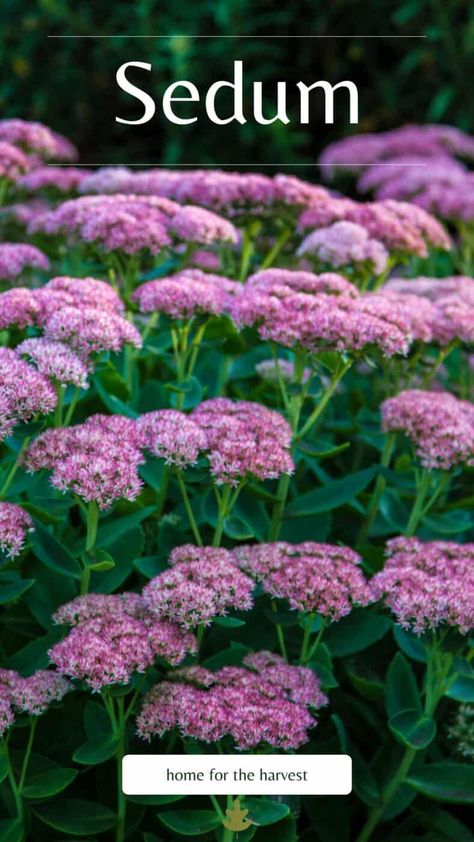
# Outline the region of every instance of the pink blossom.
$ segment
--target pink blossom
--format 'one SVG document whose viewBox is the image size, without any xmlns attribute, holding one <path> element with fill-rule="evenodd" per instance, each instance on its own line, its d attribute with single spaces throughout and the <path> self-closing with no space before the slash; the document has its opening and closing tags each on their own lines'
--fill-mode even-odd
<svg viewBox="0 0 474 842">
<path fill-rule="evenodd" d="M 79 308 L 95 308 L 114 314 L 122 315 L 124 311 L 124 305 L 118 294 L 108 283 L 91 277 L 77 278 L 66 276 L 53 277 L 45 286 L 33 291 L 40 310 L 38 317 L 38 324 L 43 325 L 48 318 L 64 307 L 69 306 Z"/>
<path fill-rule="evenodd" d="M 11 710 L 11 716 L 6 710 L 7 718 L 7 728 L 13 723 L 13 709 L 35 716 L 43 714 L 52 703 L 61 701 L 67 693 L 73 689 L 72 684 L 63 676 L 54 671 L 46 670 L 39 670 L 27 677 L 22 676 L 14 670 L 0 669 L 0 691 L 2 695 L 0 699 L 0 730 L 2 726 L 2 707 L 1 702 L 7 702 Z"/>
<path fill-rule="evenodd" d="M 241 291 L 241 285 L 223 276 L 212 274 L 196 269 L 189 269 L 180 272 L 175 275 L 147 282 L 138 287 L 133 294 L 132 298 L 137 301 L 142 313 L 156 312 L 163 312 L 175 319 L 188 319 L 199 313 L 204 313 L 216 315 L 223 313 L 227 307 L 231 296 Z"/>
<path fill-rule="evenodd" d="M 359 567 L 362 558 L 348 547 L 308 542 L 294 545 L 282 542 L 270 544 L 240 546 L 233 551 L 240 567 L 255 578 L 272 597 L 288 600 L 292 609 L 307 613 L 316 613 L 333 623 L 349 613 L 354 605 L 367 605 L 371 600 L 370 589 Z"/>
<path fill-rule="evenodd" d="M 388 542 L 386 551 L 387 559 L 383 570 L 375 575 L 370 583 L 375 598 L 382 599 L 395 615 L 397 623 L 420 634 L 443 625 L 455 626 L 461 634 L 467 634 L 474 626 L 474 544 L 459 544 L 443 541 L 423 542 L 416 538 L 397 537 Z"/>
<path fill-rule="evenodd" d="M 348 221 L 337 222 L 326 228 L 316 230 L 304 238 L 296 253 L 299 257 L 306 254 L 316 257 L 321 263 L 337 268 L 344 266 L 366 267 L 372 270 L 377 275 L 381 274 L 387 266 L 388 254 L 384 246 L 377 240 L 370 238 L 368 232 L 364 227 Z"/>
<path fill-rule="evenodd" d="M 55 617 L 61 621 L 71 613 L 75 618 L 75 625 L 64 639 L 49 650 L 50 659 L 60 671 L 72 678 L 82 680 L 96 692 L 111 684 L 128 684 L 134 672 L 145 672 L 159 656 L 173 666 L 179 664 L 188 653 L 196 652 L 196 640 L 192 634 L 167 621 L 157 619 L 142 605 L 139 609 L 135 600 L 123 601 L 118 610 L 118 601 L 116 595 L 102 598 L 102 610 L 86 611 L 84 619 L 81 618 L 81 608 L 77 619 L 77 600 L 73 601 L 74 607 L 68 604 L 58 611 Z"/>
<path fill-rule="evenodd" d="M 31 162 L 27 156 L 19 149 L 15 146 L 8 142 L 0 140 L 0 179 L 5 179 L 11 182 L 17 182 L 22 174 L 28 170 L 31 166 Z M 1 120 L 0 122 L 0 131 L 1 129 Z"/>
<path fill-rule="evenodd" d="M 278 478 L 281 474 L 293 472 L 294 466 L 290 453 L 291 429 L 286 420 L 277 412 L 259 404 L 246 401 L 235 401 L 225 398 L 215 398 L 203 402 L 192 411 L 191 418 L 205 432 L 211 473 L 218 484 L 226 483 L 237 486 L 239 480 L 249 474 L 262 480 Z"/>
<path fill-rule="evenodd" d="M 242 611 L 251 610 L 253 584 L 252 580 L 237 569 L 230 551 L 208 547 L 198 548 L 184 546 L 174 550 L 172 554 L 172 567 L 151 580 L 143 591 L 143 600 L 151 612 L 157 616 L 166 618 L 186 628 L 191 628 L 200 625 L 209 625 L 215 616 L 225 616 L 230 609 Z"/>
<path fill-rule="evenodd" d="M 132 592 L 125 592 L 118 594 L 110 594 L 90 593 L 79 596 L 69 602 L 62 605 L 53 615 L 53 623 L 76 626 L 90 619 L 110 617 L 112 619 L 124 614 L 139 619 L 146 613 L 146 608 L 140 595 Z"/>
<path fill-rule="evenodd" d="M 0 329 L 8 328 L 14 325 L 22 329 L 35 323 L 39 310 L 38 302 L 34 291 L 23 287 L 15 287 L 4 292 L 0 293 Z"/>
<path fill-rule="evenodd" d="M 165 460 L 166 464 L 180 467 L 195 464 L 201 451 L 206 450 L 207 440 L 206 435 L 193 420 L 180 411 L 169 409 L 164 409 L 143 414 L 137 421 L 137 430 L 140 438 L 141 446 L 149 450 L 156 456 Z"/>
<path fill-rule="evenodd" d="M 237 244 L 240 238 L 237 230 L 234 225 L 222 217 L 202 208 L 190 205 L 183 207 L 173 216 L 170 227 L 176 236 L 184 241 L 208 245 L 215 243 L 227 242 L 233 244 Z"/>
<path fill-rule="evenodd" d="M 121 251 L 129 255 L 136 254 L 144 250 L 155 256 L 171 243 L 165 228 L 162 223 L 162 214 L 144 206 L 131 210 L 119 207 L 107 206 L 97 209 L 79 228 L 79 238 L 87 242 L 93 242 L 108 250 L 115 251 Z"/>
<path fill-rule="evenodd" d="M 46 337 L 70 345 L 72 349 L 80 353 L 89 354 L 106 350 L 119 352 L 125 344 L 130 344 L 136 348 L 141 348 L 142 342 L 140 334 L 131 322 L 122 316 L 115 313 L 88 306 L 84 307 L 66 306 L 49 317 L 45 323 L 44 330 Z"/>
<path fill-rule="evenodd" d="M 20 146 L 29 152 L 36 152 L 46 159 L 72 161 L 76 159 L 78 155 L 76 148 L 64 137 L 39 122 L 31 122 L 20 119 L 2 119 L 0 123 L 0 139 Z"/>
<path fill-rule="evenodd" d="M 57 192 L 64 193 L 69 193 L 77 190 L 83 179 L 93 172 L 85 168 L 44 166 L 36 168 L 30 172 L 20 177 L 18 181 L 18 186 L 27 191 L 33 193 L 46 189 L 52 189 Z"/>
<path fill-rule="evenodd" d="M 30 268 L 46 270 L 50 267 L 49 261 L 45 254 L 35 247 L 28 244 L 8 243 L 3 242 L 0 246 L 0 280 L 10 280 L 14 279 L 26 268 Z"/>
<path fill-rule="evenodd" d="M 70 383 L 82 389 L 88 389 L 88 368 L 82 359 L 66 345 L 60 342 L 52 341 L 42 337 L 26 339 L 15 348 L 16 352 L 22 356 L 26 356 L 35 363 L 38 370 L 47 377 L 64 385 Z"/>
<path fill-rule="evenodd" d="M 12 559 L 18 555 L 23 548 L 27 532 L 33 531 L 33 522 L 28 512 L 24 510 L 21 506 L 11 503 L 0 502 L 0 548 L 7 556 Z"/>
<path fill-rule="evenodd" d="M 37 414 L 47 414 L 53 410 L 57 402 L 57 398 L 55 390 L 46 378 L 32 366 L 23 360 L 10 348 L 0 347 L 0 386 L 2 401 L 0 405 L 0 415 L 4 423 L 0 425 L 3 429 L 0 434 L 0 438 L 9 435 L 14 424 L 31 420 Z"/>
<path fill-rule="evenodd" d="M 420 390 L 407 390 L 383 402 L 381 408 L 383 430 L 402 430 L 412 442 L 422 465 L 429 469 L 441 468 L 447 470 L 459 463 L 474 464 L 474 407 L 470 402 L 459 399 L 447 392 L 427 392 Z"/>
</svg>

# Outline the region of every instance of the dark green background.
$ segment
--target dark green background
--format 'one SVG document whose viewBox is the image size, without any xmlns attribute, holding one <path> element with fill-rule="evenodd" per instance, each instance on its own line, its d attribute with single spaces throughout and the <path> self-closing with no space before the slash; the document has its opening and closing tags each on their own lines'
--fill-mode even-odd
<svg viewBox="0 0 474 842">
<path fill-rule="evenodd" d="M 256 79 L 266 83 L 271 102 L 276 80 L 286 80 L 293 90 L 295 81 L 352 79 L 360 86 L 360 130 L 388 129 L 407 121 L 439 121 L 453 123 L 472 132 L 474 128 L 474 6 L 466 0 L 331 0 L 299 0 L 280 4 L 242 0 L 161 3 L 151 0 L 81 3 L 70 0 L 28 0 L 3 0 L 0 5 L 1 115 L 38 119 L 69 135 L 79 145 L 84 163 L 199 163 L 310 164 L 327 142 L 349 131 L 346 109 L 336 110 L 336 125 L 326 127 L 319 114 L 307 128 L 298 125 L 262 127 L 251 120 L 243 127 L 226 129 L 213 125 L 204 117 L 190 129 L 171 125 L 160 114 L 144 127 L 121 127 L 113 121 L 116 114 L 132 113 L 134 100 L 119 92 L 115 82 L 116 68 L 125 60 L 141 60 L 153 63 L 149 91 L 158 94 L 172 81 L 189 78 L 203 91 L 216 79 L 229 77 L 234 57 L 244 59 L 249 81 Z M 47 40 L 47 34 L 155 34 L 260 35 L 268 34 L 397 35 L 426 34 L 427 40 L 385 39 L 229 39 L 199 40 L 194 38 L 78 40 Z"/>
</svg>

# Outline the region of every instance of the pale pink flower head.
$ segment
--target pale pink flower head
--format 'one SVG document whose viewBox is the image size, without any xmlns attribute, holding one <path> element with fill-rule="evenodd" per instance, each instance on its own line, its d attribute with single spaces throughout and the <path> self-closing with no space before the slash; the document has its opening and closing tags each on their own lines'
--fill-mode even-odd
<svg viewBox="0 0 474 842">
<path fill-rule="evenodd" d="M 318 274 L 302 270 L 294 270 L 279 268 L 271 268 L 259 271 L 249 277 L 243 287 L 244 291 L 253 290 L 266 293 L 281 298 L 292 292 L 314 295 L 321 293 L 337 295 L 347 295 L 351 297 L 357 297 L 359 293 L 356 287 L 343 276 L 333 272 L 326 272 Z"/>
<path fill-rule="evenodd" d="M 235 401 L 225 398 L 215 398 L 203 402 L 191 412 L 192 419 L 204 432 L 207 439 L 206 447 L 211 473 L 218 484 L 237 485 L 240 479 L 252 474 L 260 480 L 277 478 L 282 474 L 291 474 L 295 468 L 290 454 L 291 436 L 291 429 L 287 421 L 277 412 L 259 404 L 246 401 Z"/>
<path fill-rule="evenodd" d="M 238 243 L 240 238 L 238 231 L 233 224 L 226 219 L 203 208 L 191 205 L 185 205 L 173 217 L 171 223 L 171 230 L 178 238 L 187 242 L 208 245 L 226 242 L 234 245 Z"/>
<path fill-rule="evenodd" d="M 218 170 L 206 170 L 189 171 L 179 174 L 171 186 L 171 195 L 179 201 L 202 206 L 218 213 L 223 213 L 232 218 L 237 218 L 260 215 L 273 205 L 275 198 L 275 186 L 271 178 L 261 174 L 252 173 L 225 172 Z"/>
<path fill-rule="evenodd" d="M 27 533 L 33 531 L 33 522 L 29 513 L 20 506 L 12 503 L 0 502 L 0 549 L 5 553 L 8 558 L 12 559 L 20 554 L 24 546 Z"/>
<path fill-rule="evenodd" d="M 14 670 L 0 669 L 0 690 L 3 699 L 7 700 L 12 709 L 20 713 L 24 712 L 31 716 L 37 716 L 43 714 L 52 703 L 62 701 L 65 695 L 73 689 L 72 684 L 62 675 L 54 671 L 46 670 L 38 670 L 28 677 L 24 677 Z M 1 729 L 1 706 L 0 708 L 0 731 Z M 12 716 L 9 724 L 13 723 Z"/>
<path fill-rule="evenodd" d="M 197 463 L 200 452 L 206 449 L 207 443 L 207 438 L 204 431 L 190 418 L 184 413 L 177 410 L 165 409 L 146 413 L 139 417 L 136 422 L 137 430 L 141 445 L 157 457 L 165 460 L 166 464 L 182 468 Z"/>
<path fill-rule="evenodd" d="M 137 300 L 141 313 L 162 312 L 176 319 L 188 319 L 195 315 L 200 314 L 220 315 L 228 308 L 232 296 L 238 294 L 242 285 L 223 276 L 208 273 L 198 269 L 189 269 L 180 272 L 175 275 L 147 282 L 138 287 L 133 294 L 132 299 Z"/>
<path fill-rule="evenodd" d="M 85 168 L 45 166 L 43 167 L 37 167 L 30 172 L 20 177 L 18 181 L 18 186 L 30 193 L 35 193 L 44 190 L 50 190 L 56 193 L 67 193 L 76 192 L 84 178 L 86 178 L 92 171 Z"/>
<path fill-rule="evenodd" d="M 419 634 L 436 629 L 441 626 L 453 626 L 462 634 L 468 634 L 474 627 L 474 544 L 460 544 L 442 541 L 423 542 L 416 538 L 398 537 L 388 542 L 386 550 L 387 559 L 383 570 L 376 574 L 370 582 L 375 599 L 382 599 L 394 614 L 398 624 Z"/>
<path fill-rule="evenodd" d="M 119 594 L 110 594 L 90 593 L 79 596 L 61 606 L 53 615 L 52 619 L 54 623 L 72 626 L 78 625 L 90 619 L 110 617 L 112 619 L 121 615 L 127 615 L 138 619 L 145 613 L 145 607 L 141 595 L 131 592 L 124 592 Z"/>
<path fill-rule="evenodd" d="M 34 291 L 24 287 L 14 287 L 4 292 L 0 293 L 0 330 L 14 326 L 23 329 L 34 324 L 39 312 L 39 305 Z"/>
<path fill-rule="evenodd" d="M 177 623 L 185 628 L 191 628 L 201 625 L 210 625 L 215 616 L 225 616 L 231 609 L 241 611 L 251 610 L 252 604 L 253 581 L 236 567 L 232 554 L 228 550 L 209 547 L 196 548 L 183 546 L 173 550 L 172 567 L 151 580 L 143 589 L 143 600 L 151 612 L 159 617 L 163 617 Z"/>
<path fill-rule="evenodd" d="M 22 174 L 26 172 L 31 166 L 31 161 L 22 151 L 12 144 L 0 139 L 0 179 L 4 179 L 10 182 L 18 182 Z"/>
<path fill-rule="evenodd" d="M 79 496 L 86 502 L 95 501 L 101 510 L 106 510 L 118 499 L 134 500 L 141 491 L 142 483 L 138 474 L 138 466 L 144 461 L 133 434 L 128 434 L 128 425 L 121 425 L 121 430 L 107 428 L 98 421 L 88 422 L 68 428 L 50 429 L 39 435 L 29 446 L 26 452 L 24 462 L 26 470 L 30 472 L 45 469 L 52 471 L 51 484 L 63 492 L 68 491 Z"/>
<path fill-rule="evenodd" d="M 142 205 L 132 210 L 126 207 L 106 205 L 102 208 L 98 208 L 79 228 L 79 238 L 86 242 L 93 243 L 109 251 L 118 251 L 131 255 L 145 251 L 153 255 L 157 255 L 171 243 L 163 223 L 163 215 L 151 208 Z"/>
<path fill-rule="evenodd" d="M 125 600 L 120 604 L 116 595 L 103 597 L 89 612 L 85 607 L 87 602 L 84 598 L 82 608 L 77 606 L 76 600 L 56 612 L 56 619 L 62 622 L 72 614 L 75 618 L 75 625 L 64 639 L 49 650 L 50 659 L 61 672 L 75 679 L 84 681 L 92 690 L 97 691 L 111 684 L 128 684 L 134 672 L 144 673 L 159 658 L 174 666 L 183 661 L 187 654 L 195 652 L 197 645 L 195 637 L 174 624 L 157 618 L 148 612 L 145 605 L 138 606 L 135 600 Z"/>
<path fill-rule="evenodd" d="M 77 278 L 66 276 L 59 276 L 53 278 L 41 288 L 34 290 L 34 294 L 39 311 L 37 317 L 37 323 L 41 326 L 60 309 L 69 306 L 81 309 L 92 308 L 118 315 L 123 315 L 124 305 L 119 295 L 108 283 L 91 277 Z"/>
<path fill-rule="evenodd" d="M 15 350 L 21 356 L 25 356 L 33 362 L 41 373 L 54 382 L 65 386 L 70 383 L 82 389 L 89 388 L 88 377 L 89 370 L 83 359 L 62 342 L 52 341 L 42 336 L 25 340 L 18 345 Z"/>
<path fill-rule="evenodd" d="M 41 123 L 14 118 L 0 120 L 0 139 L 14 144 L 32 153 L 37 153 L 42 157 L 49 160 L 56 160 L 73 161 L 77 159 L 78 155 L 77 149 L 72 145 L 68 139 Z"/>
<path fill-rule="evenodd" d="M 140 333 L 131 322 L 119 314 L 88 306 L 84 307 L 66 306 L 49 317 L 44 325 L 44 331 L 47 338 L 65 343 L 80 354 L 89 354 L 104 351 L 112 351 L 119 352 L 125 344 L 130 344 L 136 348 L 140 348 L 142 344 Z"/>
<path fill-rule="evenodd" d="M 149 739 L 154 735 L 163 735 L 167 730 L 178 729 L 182 735 L 208 743 L 215 742 L 227 736 L 232 739 L 237 749 L 244 750 L 266 746 L 283 749 L 296 749 L 308 741 L 308 730 L 317 724 L 310 710 L 327 703 L 327 698 L 321 693 L 316 675 L 310 669 L 288 665 L 278 656 L 264 651 L 248 657 L 241 667 L 225 667 L 214 674 L 181 670 L 178 682 L 173 674 L 148 692 L 137 720 L 137 731 L 140 736 Z"/>
<path fill-rule="evenodd" d="M 457 464 L 474 465 L 474 407 L 470 402 L 459 399 L 447 392 L 431 392 L 413 389 L 404 391 L 382 403 L 382 424 L 385 431 L 403 431 L 411 441 L 422 465 L 429 470 L 436 469 L 448 470 Z"/>
<path fill-rule="evenodd" d="M 377 240 L 370 237 L 367 231 L 363 226 L 347 221 L 341 221 L 332 224 L 331 226 L 314 231 L 303 240 L 297 251 L 298 256 L 309 255 L 321 263 L 334 268 L 351 267 L 371 270 L 375 275 L 380 275 L 386 268 L 389 256 L 383 244 Z"/>
<path fill-rule="evenodd" d="M 0 417 L 4 423 L 0 422 L 0 430 L 3 426 L 2 437 L 10 434 L 13 424 L 29 421 L 38 414 L 47 414 L 55 408 L 57 401 L 56 391 L 44 375 L 18 356 L 14 351 L 3 346 L 0 350 L 0 390 L 1 394 Z"/>
<path fill-rule="evenodd" d="M 264 591 L 276 598 L 288 600 L 292 609 L 306 613 L 316 613 L 329 622 L 336 622 L 351 611 L 353 606 L 365 606 L 372 601 L 369 586 L 360 568 L 361 557 L 348 547 L 310 542 L 294 544 L 279 542 L 271 544 L 240 546 L 233 551 L 240 567 L 262 584 Z"/>
<path fill-rule="evenodd" d="M 0 243 L 0 280 L 14 280 L 26 269 L 34 269 L 47 270 L 50 265 L 47 256 L 37 248 L 29 244 L 9 243 Z"/>
</svg>

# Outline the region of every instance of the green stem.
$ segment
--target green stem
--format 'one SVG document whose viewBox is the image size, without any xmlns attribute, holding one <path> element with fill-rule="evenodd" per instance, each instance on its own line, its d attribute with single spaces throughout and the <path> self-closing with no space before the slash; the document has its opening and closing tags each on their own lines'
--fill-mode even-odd
<svg viewBox="0 0 474 842">
<path fill-rule="evenodd" d="M 24 757 L 18 785 L 19 792 L 22 793 L 32 749 L 38 720 L 37 715 L 30 718 L 30 728 L 28 741 Z"/>
<path fill-rule="evenodd" d="M 221 495 L 216 491 L 218 502 L 218 518 L 212 544 L 213 547 L 219 547 L 222 537 L 225 518 L 227 517 L 230 511 L 231 505 L 232 486 L 226 484 Z"/>
<path fill-rule="evenodd" d="M 377 515 L 381 498 L 385 490 L 387 482 L 384 472 L 378 474 L 376 482 L 367 510 L 366 518 L 360 530 L 358 538 L 358 543 L 364 543 L 367 539 L 374 521 Z M 381 457 L 381 468 L 387 469 L 391 460 L 396 440 L 396 435 L 392 432 L 387 435 Z"/>
<path fill-rule="evenodd" d="M 218 800 L 215 795 L 210 795 L 209 797 L 213 806 L 216 815 L 221 823 L 224 821 L 225 817 L 224 813 L 221 808 Z"/>
<path fill-rule="evenodd" d="M 155 517 L 158 519 L 161 517 L 166 500 L 170 479 L 171 474 L 169 466 L 164 465 L 162 480 L 160 488 L 157 497 Z"/>
<path fill-rule="evenodd" d="M 233 842 L 236 836 L 235 832 L 225 827 L 222 838 L 222 842 Z M 226 812 L 232 809 L 234 801 L 234 797 L 230 795 L 227 795 L 226 802 Z"/>
<path fill-rule="evenodd" d="M 99 516 L 100 512 L 97 503 L 94 501 L 90 501 L 87 510 L 87 523 L 86 546 L 85 551 L 87 555 L 94 550 L 97 535 Z M 85 565 L 84 568 L 81 580 L 80 589 L 80 595 L 85 595 L 88 591 L 90 581 L 91 569 L 89 565 Z"/>
<path fill-rule="evenodd" d="M 55 409 L 54 422 L 54 427 L 57 428 L 62 426 L 62 413 L 63 409 L 64 397 L 65 390 L 61 384 L 57 388 L 57 401 Z"/>
<path fill-rule="evenodd" d="M 77 386 L 75 388 L 72 399 L 69 405 L 64 419 L 63 424 L 66 427 L 70 425 L 74 412 L 76 406 L 79 399 L 80 394 L 80 390 Z"/>
<path fill-rule="evenodd" d="M 122 785 L 122 762 L 125 751 L 125 729 L 124 700 L 122 696 L 117 699 L 117 716 L 119 744 L 118 745 L 116 754 L 117 770 L 117 814 L 116 837 L 116 842 L 123 842 L 125 838 L 126 812 L 126 799 L 123 792 Z"/>
<path fill-rule="evenodd" d="M 309 649 L 305 663 L 310 662 L 315 655 L 318 648 L 321 642 L 325 629 L 325 625 L 323 621 L 319 630 L 313 643 Z"/>
<path fill-rule="evenodd" d="M 283 628 L 280 624 L 276 623 L 276 631 L 280 649 L 283 658 L 288 664 L 288 655 L 285 640 Z M 273 599 L 271 605 L 273 612 L 277 613 L 277 607 Z"/>
<path fill-rule="evenodd" d="M 268 269 L 272 265 L 291 235 L 291 229 L 285 227 L 280 233 L 278 237 L 277 237 L 273 246 L 259 267 L 260 270 Z"/>
<path fill-rule="evenodd" d="M 3 748 L 7 763 L 7 773 L 8 779 L 15 803 L 18 821 L 23 825 L 24 817 L 23 800 L 17 783 L 12 765 L 7 742 L 4 738 L 3 743 Z M 21 834 L 21 842 L 23 842 L 24 836 L 24 828 Z"/>
<path fill-rule="evenodd" d="M 414 535 L 424 513 L 424 505 L 431 481 L 431 474 L 427 469 L 423 469 L 421 477 L 417 484 L 417 490 L 413 506 L 405 532 L 405 535 L 410 537 Z"/>
<path fill-rule="evenodd" d="M 190 525 L 195 540 L 198 546 L 203 546 L 203 544 L 197 524 L 194 515 L 187 491 L 185 484 L 180 472 L 176 470 L 176 477 Z"/>
<path fill-rule="evenodd" d="M 26 437 L 24 440 L 22 445 L 0 491 L 0 499 L 4 498 L 8 492 L 10 488 L 21 462 L 22 456 L 28 445 L 31 437 Z"/>
<path fill-rule="evenodd" d="M 255 248 L 255 240 L 260 230 L 262 223 L 258 220 L 253 220 L 245 229 L 243 235 L 243 243 L 241 257 L 241 262 L 239 274 L 239 279 L 242 283 L 246 279 Z"/>
<path fill-rule="evenodd" d="M 348 360 L 340 366 L 333 375 L 329 384 L 321 399 L 300 431 L 297 433 L 296 440 L 303 438 L 312 428 L 328 404 L 339 383 L 352 365 L 352 360 Z"/>
<path fill-rule="evenodd" d="M 421 388 L 427 388 L 431 383 L 435 377 L 443 363 L 458 344 L 458 340 L 454 339 L 447 345 L 443 348 L 441 348 L 435 360 L 433 365 L 428 372 L 422 382 Z"/>
<path fill-rule="evenodd" d="M 311 613 L 307 615 L 305 621 L 303 638 L 299 662 L 302 665 L 306 663 L 308 659 L 308 650 L 312 631 L 312 627 L 315 617 L 315 613 Z"/>
<path fill-rule="evenodd" d="M 367 842 L 370 838 L 373 832 L 389 803 L 396 792 L 405 779 L 416 754 L 416 750 L 408 747 L 405 751 L 399 766 L 387 785 L 382 792 L 379 802 L 370 812 L 366 822 L 356 839 L 355 842 Z"/>
<path fill-rule="evenodd" d="M 198 660 L 201 650 L 205 633 L 205 624 L 199 624 L 197 630 L 196 634 L 197 644 L 197 654 Z"/>
</svg>

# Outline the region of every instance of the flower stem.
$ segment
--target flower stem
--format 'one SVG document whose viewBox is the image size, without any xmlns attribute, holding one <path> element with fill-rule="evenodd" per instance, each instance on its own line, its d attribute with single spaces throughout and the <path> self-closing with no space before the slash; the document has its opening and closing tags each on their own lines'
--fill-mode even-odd
<svg viewBox="0 0 474 842">
<path fill-rule="evenodd" d="M 116 754 L 117 770 L 117 813 L 116 842 L 122 842 L 125 838 L 126 810 L 126 799 L 123 792 L 122 785 L 122 762 L 125 751 L 125 731 L 124 700 L 122 696 L 117 699 L 117 734 L 119 738 L 119 742 Z"/>
<path fill-rule="evenodd" d="M 298 440 L 304 437 L 312 428 L 326 407 L 342 378 L 352 365 L 352 360 L 347 360 L 335 371 L 328 386 L 319 402 L 302 428 L 297 434 L 296 439 Z"/>
<path fill-rule="evenodd" d="M 4 498 L 8 492 L 14 479 L 21 462 L 21 458 L 29 443 L 31 437 L 26 437 L 24 440 L 20 450 L 17 455 L 15 460 L 10 470 L 0 491 L 0 499 Z"/>
<path fill-rule="evenodd" d="M 22 792 L 25 781 L 34 740 L 38 719 L 37 715 L 30 718 L 30 728 L 28 741 L 23 760 L 18 787 L 20 793 Z"/>
<path fill-rule="evenodd" d="M 176 477 L 190 525 L 195 540 L 198 546 L 203 546 L 202 539 L 194 515 L 187 491 L 185 484 L 180 472 L 176 470 Z"/>
<path fill-rule="evenodd" d="M 425 512 L 423 509 L 425 501 L 429 488 L 431 480 L 431 474 L 427 469 L 423 469 L 421 477 L 417 484 L 417 492 L 413 506 L 405 532 L 405 535 L 410 537 L 414 535 L 419 524 Z"/>
<path fill-rule="evenodd" d="M 276 623 L 276 631 L 280 649 L 283 658 L 288 664 L 288 655 L 285 640 L 283 628 L 280 624 Z M 273 612 L 277 613 L 277 607 L 274 600 L 272 600 L 271 605 Z"/>
<path fill-rule="evenodd" d="M 232 486 L 228 485 L 225 485 L 223 490 L 222 495 L 218 495 L 218 518 L 212 544 L 213 547 L 219 547 L 222 538 L 224 522 L 230 511 L 231 507 L 231 502 Z"/>
<path fill-rule="evenodd" d="M 302 665 L 306 663 L 308 659 L 308 651 L 312 629 L 312 627 L 315 617 L 315 613 L 311 613 L 307 615 L 304 626 L 304 631 L 302 644 L 299 662 Z"/>
<path fill-rule="evenodd" d="M 405 751 L 399 766 L 394 775 L 390 778 L 389 782 L 382 793 L 378 804 L 374 806 L 369 815 L 365 824 L 356 839 L 356 842 L 367 842 L 370 838 L 382 815 L 401 784 L 402 784 L 411 766 L 417 750 L 412 748 L 407 748 Z"/>
<path fill-rule="evenodd" d="M 75 387 L 72 399 L 69 405 L 65 416 L 62 424 L 66 427 L 70 424 L 74 413 L 75 408 L 79 399 L 80 391 L 79 387 Z"/>
<path fill-rule="evenodd" d="M 62 426 L 62 415 L 64 399 L 64 387 L 60 384 L 57 388 L 57 401 L 55 409 L 54 422 L 54 427 L 57 428 Z"/>
<path fill-rule="evenodd" d="M 241 262 L 239 274 L 239 279 L 242 283 L 246 279 L 255 248 L 255 240 L 260 230 L 262 224 L 260 220 L 255 220 L 248 224 L 243 233 L 243 243 L 241 255 Z"/>
<path fill-rule="evenodd" d="M 221 808 L 218 800 L 215 795 L 210 795 L 209 797 L 212 803 L 215 812 L 217 817 L 218 817 L 220 822 L 224 822 L 223 821 L 225 817 L 224 813 Z"/>
<path fill-rule="evenodd" d="M 233 842 L 236 836 L 235 832 L 225 827 L 222 838 L 222 842 Z M 234 797 L 230 795 L 227 795 L 226 804 L 226 813 L 228 810 L 232 810 L 234 801 Z"/>
<path fill-rule="evenodd" d="M 272 265 L 291 235 L 291 229 L 285 227 L 280 233 L 278 237 L 277 237 L 273 246 L 262 262 L 259 268 L 261 270 L 267 269 Z"/>
<path fill-rule="evenodd" d="M 86 546 L 85 550 L 86 554 L 91 553 L 95 547 L 99 518 L 99 509 L 97 503 L 94 501 L 90 501 L 87 510 L 87 525 Z M 88 591 L 90 581 L 91 569 L 89 565 L 84 565 L 84 568 L 80 585 L 80 595 L 85 595 Z"/>
<path fill-rule="evenodd" d="M 367 516 L 360 530 L 358 538 L 358 543 L 364 543 L 367 539 L 374 521 L 377 515 L 381 498 L 386 487 L 386 478 L 384 472 L 378 474 L 374 489 L 367 509 Z M 394 448 L 396 439 L 395 433 L 389 433 L 386 438 L 381 458 L 381 467 L 387 469 L 390 463 Z"/>
</svg>

